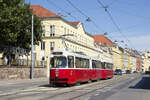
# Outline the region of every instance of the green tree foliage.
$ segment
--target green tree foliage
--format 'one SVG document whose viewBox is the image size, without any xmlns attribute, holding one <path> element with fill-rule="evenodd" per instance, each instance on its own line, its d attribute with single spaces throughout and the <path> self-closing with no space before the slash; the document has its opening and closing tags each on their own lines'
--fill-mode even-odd
<svg viewBox="0 0 150 100">
<path fill-rule="evenodd" d="M 24 0 L 1 0 L 0 3 L 0 45 L 12 46 L 17 47 L 28 49 L 32 48 L 31 47 L 31 22 L 32 10 L 28 7 L 31 5 L 24 3 Z M 34 44 L 38 44 L 38 41 L 41 41 L 41 37 L 42 29 L 40 19 L 36 16 L 34 16 Z"/>
<path fill-rule="evenodd" d="M 15 55 L 10 51 L 12 51 L 11 49 L 12 47 L 16 47 L 23 48 L 28 50 L 28 53 L 31 49 L 31 27 L 32 11 L 29 7 L 31 6 L 29 4 L 25 4 L 24 1 L 25 0 L 0 0 L 0 48 L 2 53 L 3 51 L 5 55 L 8 59 L 9 63 L 10 63 L 12 59 L 12 55 Z M 39 41 L 41 41 L 41 37 L 42 31 L 41 23 L 40 19 L 36 16 L 34 14 L 34 44 L 37 45 L 38 45 Z M 1 49 L 2 45 L 3 46 L 7 47 L 5 49 Z"/>
</svg>

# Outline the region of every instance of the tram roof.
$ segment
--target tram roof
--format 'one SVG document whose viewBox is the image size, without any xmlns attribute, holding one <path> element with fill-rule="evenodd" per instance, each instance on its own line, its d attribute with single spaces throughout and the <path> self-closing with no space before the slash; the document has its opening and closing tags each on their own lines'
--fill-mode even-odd
<svg viewBox="0 0 150 100">
<path fill-rule="evenodd" d="M 56 48 L 58 49 L 54 49 L 53 52 L 62 52 L 64 54 L 62 55 L 68 56 L 69 55 L 79 57 L 86 58 L 90 59 L 91 57 L 82 52 L 75 52 L 71 50 L 63 48 Z"/>
</svg>

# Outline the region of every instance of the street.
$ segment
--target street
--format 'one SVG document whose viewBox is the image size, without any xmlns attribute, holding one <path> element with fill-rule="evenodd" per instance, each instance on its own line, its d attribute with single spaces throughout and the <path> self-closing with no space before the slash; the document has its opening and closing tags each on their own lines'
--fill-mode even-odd
<svg viewBox="0 0 150 100">
<path fill-rule="evenodd" d="M 88 0 L 32 0 L 0 0 L 0 68 L 0 100 L 149 100 L 150 96 L 150 48 L 148 45 L 150 44 L 149 15 L 150 0 Z"/>
<path fill-rule="evenodd" d="M 116 84 L 118 85 L 112 87 L 111 90 L 105 92 L 101 92 L 96 95 L 98 96 L 93 96 L 88 100 L 148 100 L 149 97 L 150 99 L 150 94 L 149 96 L 150 90 L 149 92 L 150 87 L 149 82 L 150 84 L 150 76 L 148 75 L 146 76 L 145 74 L 143 77 L 131 80 L 128 80 L 120 84 Z"/>
<path fill-rule="evenodd" d="M 49 85 L 48 84 L 48 80 L 44 79 L 35 80 L 33 81 L 27 82 L 23 81 L 19 83 L 20 82 L 8 84 L 0 84 L 0 92 L 1 92 L 0 96 L 0 100 L 32 100 L 30 99 L 39 100 L 147 100 L 145 99 L 149 97 L 149 92 L 150 86 L 148 85 L 150 82 L 150 77 L 145 75 L 141 76 L 140 74 L 124 74 L 121 76 L 115 76 L 111 79 L 105 80 L 100 80 L 96 82 L 88 83 L 86 83 L 79 85 L 68 87 L 58 86 L 60 87 L 53 87 Z"/>
</svg>

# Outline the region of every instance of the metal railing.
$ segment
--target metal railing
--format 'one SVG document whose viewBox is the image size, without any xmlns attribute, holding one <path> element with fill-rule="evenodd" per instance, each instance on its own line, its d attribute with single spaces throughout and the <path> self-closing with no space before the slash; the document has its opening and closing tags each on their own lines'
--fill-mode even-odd
<svg viewBox="0 0 150 100">
<path fill-rule="evenodd" d="M 23 59 L 16 59 L 11 62 L 11 66 L 19 66 L 30 67 L 31 65 L 31 60 Z M 47 61 L 36 61 L 38 60 L 34 61 L 35 68 L 36 67 L 46 67 L 47 65 Z M 7 62 L 2 59 L 0 59 L 0 65 L 3 66 L 7 66 L 8 65 Z"/>
</svg>

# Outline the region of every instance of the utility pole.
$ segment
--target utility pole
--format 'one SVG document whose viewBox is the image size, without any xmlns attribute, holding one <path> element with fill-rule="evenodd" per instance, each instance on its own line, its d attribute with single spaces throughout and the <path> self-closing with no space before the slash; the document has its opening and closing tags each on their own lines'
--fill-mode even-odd
<svg viewBox="0 0 150 100">
<path fill-rule="evenodd" d="M 33 46 L 34 32 L 33 33 L 34 29 L 34 20 L 33 22 L 34 18 L 34 15 L 32 13 L 32 23 L 31 21 L 32 25 L 32 29 L 31 40 L 31 67 L 30 74 L 31 72 L 30 76 L 31 74 L 30 78 L 33 79 L 34 77 L 34 62 L 33 49 L 34 49 Z"/>
</svg>

